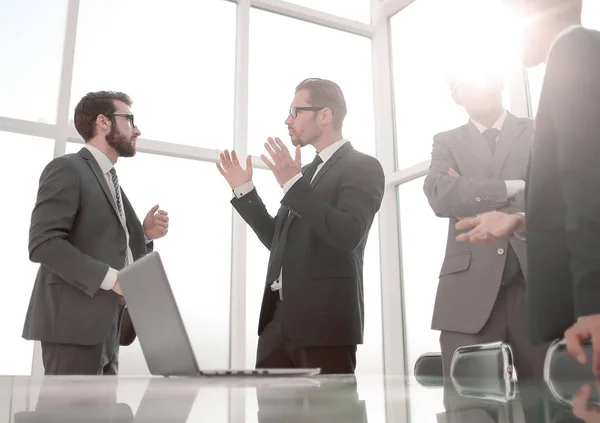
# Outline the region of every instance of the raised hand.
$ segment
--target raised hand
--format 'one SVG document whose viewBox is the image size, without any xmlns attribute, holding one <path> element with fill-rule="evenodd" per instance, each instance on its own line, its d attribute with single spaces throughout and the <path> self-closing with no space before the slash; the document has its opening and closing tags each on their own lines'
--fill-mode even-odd
<svg viewBox="0 0 600 423">
<path fill-rule="evenodd" d="M 252 160 L 250 154 L 247 158 L 246 163 L 246 170 L 242 169 L 236 153 L 233 149 L 230 156 L 229 150 L 226 150 L 220 154 L 220 162 L 215 163 L 219 171 L 227 181 L 232 189 L 235 189 L 252 180 Z"/>
</svg>

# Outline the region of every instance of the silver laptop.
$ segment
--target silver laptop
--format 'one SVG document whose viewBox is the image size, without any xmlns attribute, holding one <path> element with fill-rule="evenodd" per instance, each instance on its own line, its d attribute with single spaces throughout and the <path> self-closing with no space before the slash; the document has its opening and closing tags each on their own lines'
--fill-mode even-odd
<svg viewBox="0 0 600 423">
<path fill-rule="evenodd" d="M 151 374 L 165 376 L 308 376 L 320 374 L 319 368 L 303 369 L 293 369 L 211 370 L 201 369 L 197 362 L 164 268 L 158 252 L 152 252 L 119 272 L 118 277 L 132 322 L 136 330 L 143 354 Z"/>
</svg>

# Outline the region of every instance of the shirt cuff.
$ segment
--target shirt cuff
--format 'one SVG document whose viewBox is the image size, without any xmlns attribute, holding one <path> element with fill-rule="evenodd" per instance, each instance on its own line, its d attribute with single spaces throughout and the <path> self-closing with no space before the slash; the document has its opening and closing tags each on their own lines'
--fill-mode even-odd
<svg viewBox="0 0 600 423">
<path fill-rule="evenodd" d="M 298 180 L 302 177 L 302 173 L 298 173 L 284 184 L 282 188 L 283 188 L 284 194 L 285 195 Z"/>
<path fill-rule="evenodd" d="M 145 241 L 146 245 L 152 242 L 152 240 L 148 239 L 145 235 Z"/>
<path fill-rule="evenodd" d="M 506 188 L 507 192 L 507 197 L 511 198 L 512 197 L 513 197 L 525 189 L 525 181 L 521 180 L 506 180 L 505 183 Z"/>
<path fill-rule="evenodd" d="M 112 290 L 117 280 L 118 271 L 114 269 L 109 267 L 109 268 L 103 281 L 100 287 L 101 289 L 108 290 Z"/>
<path fill-rule="evenodd" d="M 250 192 L 255 189 L 255 187 L 252 181 L 250 181 L 238 187 L 233 190 L 235 197 L 239 199 Z"/>
</svg>

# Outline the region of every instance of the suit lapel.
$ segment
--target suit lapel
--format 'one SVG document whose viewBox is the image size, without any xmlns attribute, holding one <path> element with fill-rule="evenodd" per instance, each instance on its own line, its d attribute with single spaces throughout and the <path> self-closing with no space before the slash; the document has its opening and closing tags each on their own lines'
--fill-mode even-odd
<svg viewBox="0 0 600 423">
<path fill-rule="evenodd" d="M 349 152 L 353 150 L 353 148 L 350 142 L 346 142 L 343 146 L 338 149 L 329 160 L 327 160 L 323 166 L 318 172 L 313 179 L 311 183 L 311 187 L 315 188 L 320 181 L 327 172 L 334 164 L 338 160 Z"/>
<path fill-rule="evenodd" d="M 101 187 L 107 199 L 111 205 L 114 212 L 119 222 L 122 222 L 117 207 L 107 183 L 105 177 L 100 168 L 98 164 L 91 153 L 86 148 L 82 148 L 79 153 L 87 162 Z"/>
<path fill-rule="evenodd" d="M 511 149 L 513 145 L 519 137 L 525 126 L 521 124 L 517 118 L 513 114 L 508 113 L 498 140 L 493 160 L 493 177 L 498 178 Z"/>
<path fill-rule="evenodd" d="M 465 138 L 469 139 L 469 148 L 473 150 L 478 158 L 482 168 L 485 169 L 486 174 L 491 178 L 492 172 L 493 155 L 488 146 L 486 138 L 482 135 L 472 122 L 469 121 L 463 128 L 467 135 Z"/>
</svg>

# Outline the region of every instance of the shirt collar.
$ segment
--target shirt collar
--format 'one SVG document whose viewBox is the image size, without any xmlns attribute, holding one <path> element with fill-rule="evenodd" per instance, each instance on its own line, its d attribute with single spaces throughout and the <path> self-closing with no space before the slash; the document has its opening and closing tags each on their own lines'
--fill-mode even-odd
<svg viewBox="0 0 600 423">
<path fill-rule="evenodd" d="M 553 48 L 558 40 L 574 30 L 582 27 L 582 26 L 578 24 L 574 24 L 566 27 L 558 34 L 557 35 L 551 44 L 548 52 L 548 56 L 549 58 L 551 51 L 552 53 Z"/>
<path fill-rule="evenodd" d="M 98 164 L 103 174 L 107 174 L 114 166 L 108 157 L 101 151 L 97 148 L 89 144 L 85 144 L 84 147 L 88 149 Z"/>
<path fill-rule="evenodd" d="M 492 128 L 495 128 L 501 131 L 508 114 L 509 113 L 505 110 L 497 120 L 496 120 L 492 126 Z M 489 129 L 484 125 L 472 119 L 471 120 L 471 121 L 482 134 L 485 130 Z"/>
<path fill-rule="evenodd" d="M 342 140 L 336 142 L 329 146 L 325 148 L 320 152 L 318 154 L 322 160 L 324 165 L 324 163 L 328 160 L 348 141 L 347 139 L 340 139 Z"/>
</svg>

